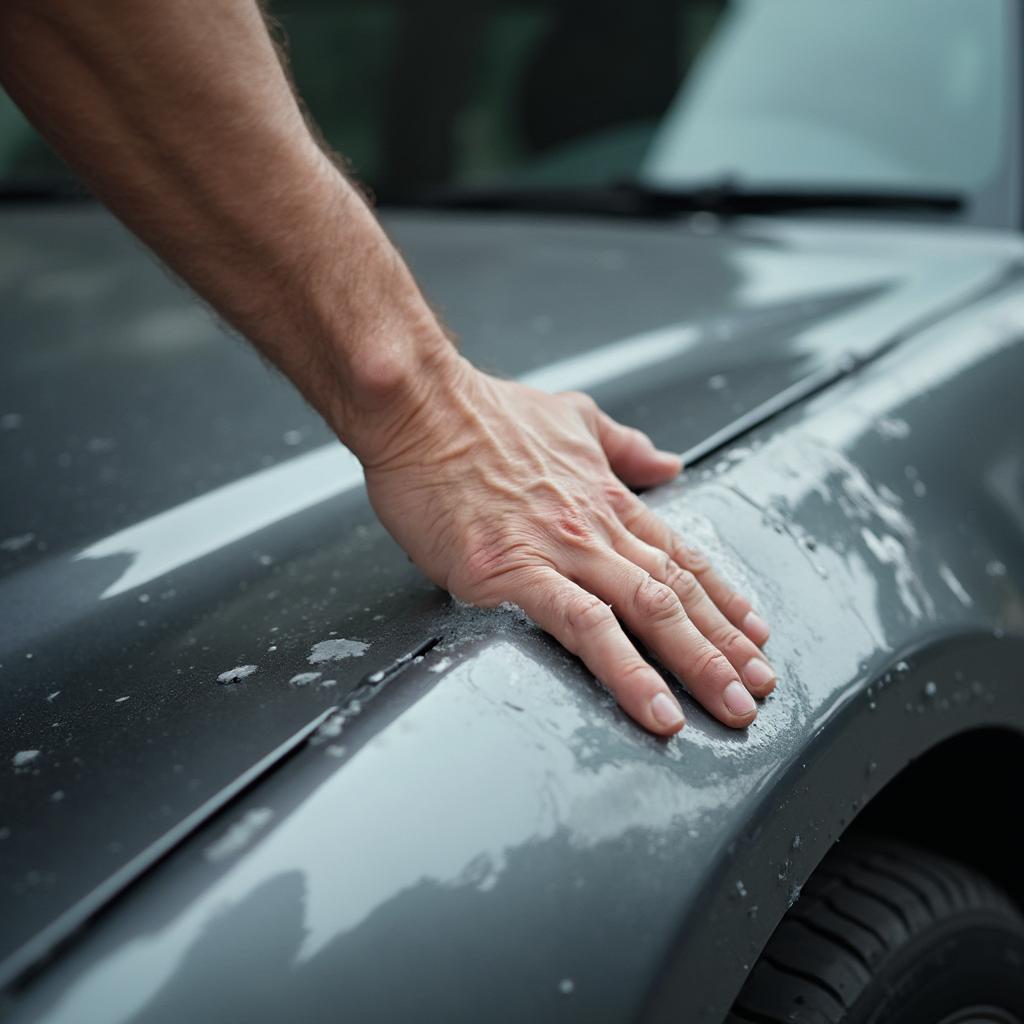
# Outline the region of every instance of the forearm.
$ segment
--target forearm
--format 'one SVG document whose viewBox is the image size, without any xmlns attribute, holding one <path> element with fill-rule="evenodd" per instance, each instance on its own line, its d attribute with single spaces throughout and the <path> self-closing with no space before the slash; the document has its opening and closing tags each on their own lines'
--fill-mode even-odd
<svg viewBox="0 0 1024 1024">
<path fill-rule="evenodd" d="M 647 436 L 614 423 L 583 395 L 552 396 L 480 373 L 459 358 L 367 206 L 318 145 L 304 121 L 254 0 L 0 0 L 0 65 L 6 87 L 43 132 L 103 200 L 189 284 L 283 369 L 364 463 L 368 496 L 385 526 L 429 577 L 466 601 L 491 606 L 511 600 L 582 659 L 638 722 L 663 736 L 679 731 L 683 713 L 661 675 L 645 662 L 616 621 L 610 607 L 722 722 L 742 728 L 757 714 L 751 694 L 764 695 L 774 687 L 774 673 L 758 653 L 768 629 L 745 601 L 623 485 L 648 486 L 671 479 L 681 468 L 675 455 L 657 451 Z"/>
<path fill-rule="evenodd" d="M 111 0 L 96 5 L 48 0 L 8 0 L 0 5 L 0 65 L 7 90 L 95 193 L 178 274 L 293 380 L 348 444 L 371 451 L 389 432 L 387 409 L 399 417 L 420 399 L 417 391 L 454 361 L 451 347 L 404 264 L 360 196 L 317 143 L 303 119 L 254 1 L 181 0 L 169 4 Z M 365 429 L 372 409 L 373 431 Z"/>
</svg>

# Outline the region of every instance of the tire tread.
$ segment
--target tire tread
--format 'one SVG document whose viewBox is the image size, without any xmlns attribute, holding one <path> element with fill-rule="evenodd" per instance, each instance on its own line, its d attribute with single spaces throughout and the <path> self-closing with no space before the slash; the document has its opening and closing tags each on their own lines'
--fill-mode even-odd
<svg viewBox="0 0 1024 1024">
<path fill-rule="evenodd" d="M 894 956 L 918 935 L 950 917 L 967 912 L 996 911 L 1019 928 L 1022 918 L 1008 898 L 978 872 L 934 854 L 890 840 L 856 837 L 831 850 L 804 889 L 803 899 L 785 915 L 747 979 L 727 1020 L 736 1024 L 839 1024 L 870 983 L 877 965 Z"/>
</svg>

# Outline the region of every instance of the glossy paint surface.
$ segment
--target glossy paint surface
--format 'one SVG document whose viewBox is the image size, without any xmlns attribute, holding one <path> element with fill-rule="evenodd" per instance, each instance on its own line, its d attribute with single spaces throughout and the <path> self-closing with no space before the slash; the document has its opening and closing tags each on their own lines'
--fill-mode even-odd
<svg viewBox="0 0 1024 1024">
<path fill-rule="evenodd" d="M 436 635 L 443 641 L 316 738 L 185 845 L 9 1005 L 14 1020 L 280 1019 L 286 1013 L 351 1013 L 355 1019 L 478 1019 L 485 999 L 490 1020 L 668 1018 L 681 995 L 708 1020 L 721 1019 L 748 966 L 801 882 L 857 809 L 913 756 L 950 733 L 988 722 L 1024 728 L 1020 687 L 1024 494 L 1021 460 L 1024 305 L 1016 240 L 949 229 L 779 221 L 702 235 L 683 225 L 626 227 L 407 216 L 392 225 L 422 279 L 476 360 L 551 388 L 587 387 L 613 415 L 648 428 L 662 445 L 686 449 L 808 374 L 907 337 L 893 352 L 748 436 L 649 499 L 664 517 L 705 548 L 771 621 L 780 688 L 747 734 L 730 733 L 687 702 L 688 729 L 665 744 L 632 727 L 574 661 L 512 613 L 456 609 L 420 580 L 372 520 L 352 464 L 338 447 L 323 448 L 309 413 L 247 353 L 187 314 L 163 356 L 138 354 L 133 331 L 84 284 L 80 305 L 43 341 L 28 342 L 61 307 L 32 303 L 13 287 L 3 315 L 18 356 L 3 384 L 5 466 L 17 466 L 2 532 L 54 530 L 4 557 L 3 754 L 11 775 L 3 791 L 4 953 L 11 953 L 370 675 Z M 67 491 L 53 491 L 70 403 L 85 436 L 137 406 L 140 422 L 112 479 L 124 502 L 96 497 L 99 470 L 84 457 L 117 453 L 74 449 Z M 126 281 L 124 309 L 190 304 L 94 212 L 73 229 L 103 239 Z M 85 396 L 81 375 L 94 357 L 109 363 Z M 254 664 L 255 672 L 219 685 L 217 675 Z M 245 464 L 258 449 L 273 457 L 265 469 Z M 275 462 L 274 436 L 295 455 Z"/>
</svg>

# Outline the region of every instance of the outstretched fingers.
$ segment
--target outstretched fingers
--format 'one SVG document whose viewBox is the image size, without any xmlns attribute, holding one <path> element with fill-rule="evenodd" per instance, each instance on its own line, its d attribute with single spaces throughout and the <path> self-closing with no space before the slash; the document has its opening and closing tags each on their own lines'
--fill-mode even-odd
<svg viewBox="0 0 1024 1024">
<path fill-rule="evenodd" d="M 774 671 L 753 641 L 726 617 L 710 598 L 697 577 L 691 572 L 679 566 L 669 554 L 640 540 L 624 529 L 614 540 L 614 547 L 622 555 L 661 582 L 671 587 L 679 599 L 686 613 L 697 628 L 731 663 L 750 692 L 756 697 L 765 697 L 775 688 L 776 679 Z"/>
<path fill-rule="evenodd" d="M 746 727 L 756 716 L 756 704 L 732 664 L 701 632 L 690 618 L 674 590 L 628 559 L 609 548 L 591 553 L 576 570 L 576 575 L 587 589 L 612 604 L 617 615 L 669 670 L 683 681 L 694 696 L 708 711 L 725 724 L 737 728 Z"/>
<path fill-rule="evenodd" d="M 532 573 L 520 592 L 512 597 L 533 621 L 581 659 L 587 667 L 613 694 L 622 708 L 644 728 L 661 735 L 672 735 L 683 727 L 685 719 L 677 701 L 662 676 L 647 664 L 627 637 L 609 607 L 597 597 L 551 569 L 543 569 Z"/>
</svg>

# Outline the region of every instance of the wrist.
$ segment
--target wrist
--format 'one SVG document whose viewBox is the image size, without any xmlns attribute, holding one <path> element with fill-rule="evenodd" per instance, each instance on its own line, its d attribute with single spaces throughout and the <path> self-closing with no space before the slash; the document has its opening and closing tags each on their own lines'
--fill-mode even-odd
<svg viewBox="0 0 1024 1024">
<path fill-rule="evenodd" d="M 401 327 L 389 324 L 365 344 L 346 348 L 345 369 L 340 373 L 328 421 L 339 437 L 367 468 L 397 459 L 412 446 L 437 403 L 447 401 L 443 396 L 458 393 L 461 381 L 472 369 L 431 313 L 416 323 Z"/>
</svg>

